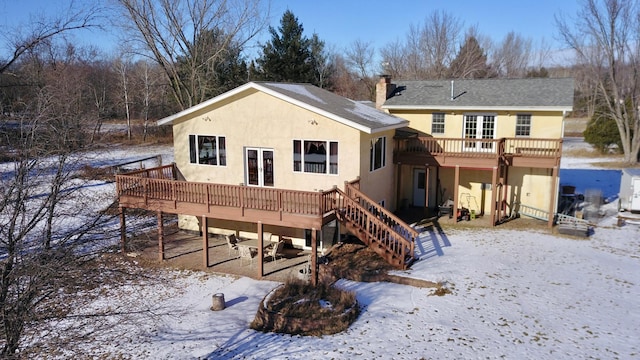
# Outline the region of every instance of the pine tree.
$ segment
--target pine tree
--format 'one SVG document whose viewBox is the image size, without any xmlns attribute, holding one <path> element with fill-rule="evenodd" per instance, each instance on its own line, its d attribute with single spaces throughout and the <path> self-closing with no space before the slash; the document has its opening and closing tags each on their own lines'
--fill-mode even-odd
<svg viewBox="0 0 640 360">
<path fill-rule="evenodd" d="M 483 78 L 489 77 L 490 73 L 490 69 L 487 63 L 487 57 L 474 36 L 468 36 L 456 57 L 451 63 L 449 70 L 449 77 L 454 78 L 466 79 Z"/>
<path fill-rule="evenodd" d="M 312 45 L 318 46 L 317 41 L 315 44 L 308 38 L 303 35 L 303 26 L 298 21 L 297 17 L 288 9 L 283 15 L 278 30 L 271 27 L 269 29 L 272 39 L 264 45 L 261 57 L 256 60 L 257 66 L 252 65 L 251 68 L 252 79 L 282 82 L 311 83 L 319 86 L 318 76 L 316 76 L 314 66 L 315 62 L 312 51 Z"/>
</svg>

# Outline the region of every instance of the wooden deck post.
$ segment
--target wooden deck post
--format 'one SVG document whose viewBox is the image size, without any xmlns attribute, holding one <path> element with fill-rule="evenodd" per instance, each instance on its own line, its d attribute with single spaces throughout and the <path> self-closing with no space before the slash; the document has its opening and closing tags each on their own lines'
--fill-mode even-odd
<svg viewBox="0 0 640 360">
<path fill-rule="evenodd" d="M 401 191 L 402 183 L 402 162 L 401 164 L 400 162 L 396 164 L 397 168 L 396 187 L 396 211 L 400 210 L 404 210 L 405 209 L 401 209 L 402 205 L 402 195 Z"/>
<path fill-rule="evenodd" d="M 163 219 L 163 215 L 161 211 L 157 211 L 158 237 L 158 244 L 159 256 L 159 260 L 162 261 L 165 259 L 164 252 L 164 230 Z"/>
<path fill-rule="evenodd" d="M 312 227 L 311 236 L 312 247 L 311 266 L 311 282 L 313 286 L 316 286 L 318 282 L 318 278 L 317 257 L 317 238 L 316 229 Z"/>
<path fill-rule="evenodd" d="M 502 197 L 502 204 L 504 207 L 502 216 L 505 217 L 507 216 L 506 207 L 508 196 L 508 181 L 509 167 L 508 165 L 504 165 L 503 171 L 504 169 L 502 184 L 503 184 L 502 188 L 503 192 Z M 511 211 L 509 212 L 513 213 L 515 205 L 516 204 L 511 204 Z"/>
<path fill-rule="evenodd" d="M 126 253 L 126 223 L 125 219 L 126 215 L 126 208 L 124 207 L 119 207 L 120 223 L 121 248 L 121 251 L 123 254 Z"/>
<path fill-rule="evenodd" d="M 425 185 L 424 183 L 425 189 L 425 203 L 424 210 L 426 213 L 429 208 L 429 201 L 430 195 L 429 197 L 430 173 L 430 166 L 426 165 L 425 166 Z"/>
<path fill-rule="evenodd" d="M 203 264 L 205 268 L 209 268 L 209 238 L 207 222 L 207 217 L 203 214 L 201 221 L 202 225 L 201 226 L 203 250 Z"/>
<path fill-rule="evenodd" d="M 551 228 L 553 227 L 554 219 L 555 207 L 557 195 L 558 191 L 557 192 L 558 172 L 558 166 L 554 166 L 552 171 L 551 190 L 551 195 L 549 207 L 548 227 Z"/>
<path fill-rule="evenodd" d="M 453 214 L 453 218 L 456 220 L 453 222 L 457 222 L 458 215 L 458 205 L 459 189 L 460 173 L 460 169 L 459 164 L 455 166 L 454 178 L 453 205 L 453 210 L 452 208 Z"/>
<path fill-rule="evenodd" d="M 495 227 L 497 222 L 496 217 L 496 213 L 501 211 L 501 206 L 497 206 L 496 202 L 497 202 L 499 190 L 497 186 L 498 172 L 498 167 L 494 166 L 492 171 L 491 198 L 491 225 Z"/>
<path fill-rule="evenodd" d="M 262 278 L 264 275 L 264 256 L 263 241 L 264 243 L 263 234 L 263 225 L 261 221 L 258 221 L 257 225 L 258 247 L 258 252 L 257 257 L 259 258 L 258 267 L 258 278 Z"/>
</svg>

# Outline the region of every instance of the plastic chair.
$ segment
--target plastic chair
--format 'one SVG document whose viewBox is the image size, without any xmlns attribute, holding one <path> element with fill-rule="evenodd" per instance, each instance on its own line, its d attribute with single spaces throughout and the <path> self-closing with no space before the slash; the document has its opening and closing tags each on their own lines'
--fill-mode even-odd
<svg viewBox="0 0 640 360">
<path fill-rule="evenodd" d="M 271 247 L 265 257 L 270 257 L 274 260 L 273 261 L 277 263 L 277 258 L 280 257 L 285 257 L 282 253 L 284 247 L 284 243 L 283 241 L 279 241 Z"/>
<path fill-rule="evenodd" d="M 231 256 L 231 252 L 234 251 L 237 255 L 238 253 L 238 247 L 237 242 L 238 242 L 234 234 L 229 234 L 231 235 L 225 235 L 228 247 L 229 252 L 229 256 Z"/>
</svg>

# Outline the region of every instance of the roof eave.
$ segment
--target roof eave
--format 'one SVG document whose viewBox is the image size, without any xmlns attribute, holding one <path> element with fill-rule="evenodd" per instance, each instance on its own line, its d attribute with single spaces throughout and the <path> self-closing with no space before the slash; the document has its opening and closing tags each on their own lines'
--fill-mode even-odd
<svg viewBox="0 0 640 360">
<path fill-rule="evenodd" d="M 573 111 L 573 106 L 450 106 L 420 105 L 383 105 L 382 108 L 389 110 L 429 110 L 444 111 L 442 110 L 451 111 Z"/>
<path fill-rule="evenodd" d="M 157 125 L 163 125 L 172 124 L 174 120 L 178 119 L 185 116 L 240 93 L 250 88 L 255 89 L 275 97 L 289 103 L 326 117 L 345 125 L 349 126 L 363 132 L 370 134 L 406 126 L 409 123 L 403 119 L 398 119 L 399 123 L 386 126 L 373 128 L 363 125 L 308 104 L 302 101 L 290 97 L 272 89 L 253 82 L 250 82 L 244 85 L 180 112 L 157 121 Z"/>
</svg>

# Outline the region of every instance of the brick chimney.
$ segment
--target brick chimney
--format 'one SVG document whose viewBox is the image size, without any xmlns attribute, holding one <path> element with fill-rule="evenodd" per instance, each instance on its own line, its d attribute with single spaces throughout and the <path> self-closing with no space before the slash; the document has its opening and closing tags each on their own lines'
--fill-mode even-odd
<svg viewBox="0 0 640 360">
<path fill-rule="evenodd" d="M 391 75 L 381 75 L 379 80 L 376 85 L 376 99 L 375 103 L 376 109 L 381 109 L 381 107 L 393 92 L 397 86 L 395 84 L 391 84 Z"/>
</svg>

